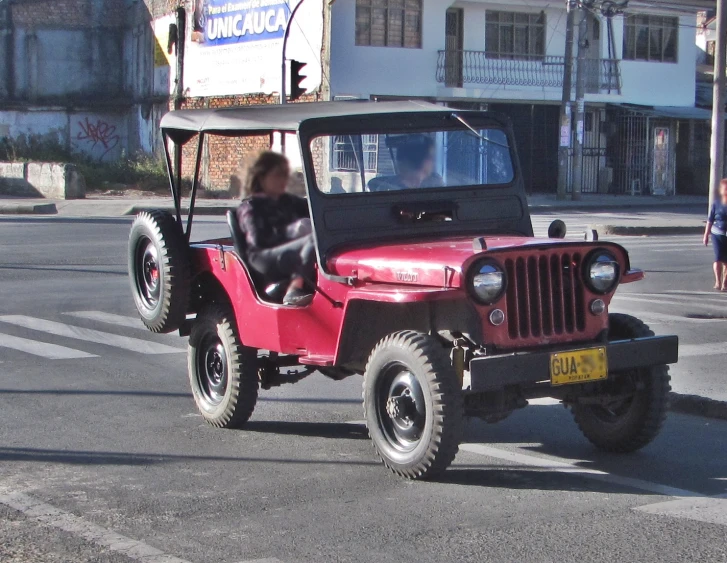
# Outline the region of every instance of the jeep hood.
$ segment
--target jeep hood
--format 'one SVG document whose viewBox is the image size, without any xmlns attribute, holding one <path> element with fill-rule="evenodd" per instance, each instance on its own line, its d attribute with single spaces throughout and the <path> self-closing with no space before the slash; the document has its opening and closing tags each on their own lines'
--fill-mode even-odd
<svg viewBox="0 0 727 563">
<path fill-rule="evenodd" d="M 341 276 L 353 276 L 362 281 L 444 287 L 462 287 L 462 268 L 467 260 L 478 254 L 485 255 L 510 248 L 514 249 L 533 246 L 558 245 L 563 246 L 574 245 L 583 246 L 584 242 L 566 242 L 561 239 L 554 239 L 513 236 L 500 237 L 490 236 L 486 237 L 487 250 L 478 252 L 474 250 L 472 237 L 462 237 L 392 244 L 385 244 L 359 249 L 345 250 L 335 253 L 328 262 L 329 272 Z"/>
</svg>

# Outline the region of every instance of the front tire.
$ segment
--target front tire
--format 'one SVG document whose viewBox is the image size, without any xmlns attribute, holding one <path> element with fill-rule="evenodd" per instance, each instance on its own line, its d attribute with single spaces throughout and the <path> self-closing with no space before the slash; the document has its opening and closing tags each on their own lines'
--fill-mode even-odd
<svg viewBox="0 0 727 563">
<path fill-rule="evenodd" d="M 243 346 L 239 339 L 231 308 L 219 305 L 211 305 L 202 310 L 198 315 L 190 334 L 188 352 L 188 369 L 191 389 L 199 412 L 208 423 L 219 428 L 239 428 L 250 418 L 256 404 L 258 393 L 258 374 L 257 349 Z"/>
<path fill-rule="evenodd" d="M 463 406 L 461 386 L 444 347 L 432 336 L 412 331 L 403 331 L 389 335 L 380 341 L 370 355 L 364 375 L 363 390 L 364 413 L 369 433 L 378 456 L 388 468 L 398 475 L 412 479 L 427 479 L 442 473 L 451 463 L 457 454 L 463 425 Z"/>
<path fill-rule="evenodd" d="M 668 395 L 670 391 L 668 365 L 637 369 L 618 374 L 613 381 L 608 383 L 610 393 L 623 395 L 625 390 L 632 391 L 631 396 L 600 405 L 574 404 L 572 410 L 575 420 L 585 437 L 598 448 L 604 451 L 622 453 L 633 452 L 647 445 L 658 435 L 664 423 L 668 408 Z M 623 314 L 609 314 L 609 340 L 621 340 L 655 335 L 647 325 L 637 318 Z"/>
</svg>

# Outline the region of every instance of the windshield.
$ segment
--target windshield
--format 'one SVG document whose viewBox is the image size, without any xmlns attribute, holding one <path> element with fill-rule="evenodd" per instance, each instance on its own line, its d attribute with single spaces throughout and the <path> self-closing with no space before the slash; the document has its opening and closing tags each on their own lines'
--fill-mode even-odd
<svg viewBox="0 0 727 563">
<path fill-rule="evenodd" d="M 355 133 L 351 134 L 317 136 L 310 143 L 318 189 L 324 193 L 337 194 L 368 192 L 389 192 L 413 189 L 442 188 L 506 184 L 515 179 L 508 140 L 504 131 L 496 128 L 474 129 L 464 128 L 460 130 L 447 130 L 416 132 L 385 132 L 370 134 Z"/>
</svg>

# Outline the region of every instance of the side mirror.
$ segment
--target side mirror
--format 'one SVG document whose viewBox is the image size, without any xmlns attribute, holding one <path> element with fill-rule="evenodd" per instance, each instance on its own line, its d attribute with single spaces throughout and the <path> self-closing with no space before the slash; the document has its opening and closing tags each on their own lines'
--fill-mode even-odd
<svg viewBox="0 0 727 563">
<path fill-rule="evenodd" d="M 552 222 L 548 228 L 548 238 L 554 238 L 561 239 L 565 238 L 567 229 L 566 230 L 566 225 L 561 219 L 557 219 Z"/>
</svg>

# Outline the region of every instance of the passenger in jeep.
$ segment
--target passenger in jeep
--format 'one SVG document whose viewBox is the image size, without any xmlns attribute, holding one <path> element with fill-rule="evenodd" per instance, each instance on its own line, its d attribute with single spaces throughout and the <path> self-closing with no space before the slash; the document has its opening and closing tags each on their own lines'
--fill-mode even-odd
<svg viewBox="0 0 727 563">
<path fill-rule="evenodd" d="M 313 297 L 312 288 L 307 287 L 306 280 L 313 282 L 315 275 L 315 251 L 306 199 L 285 192 L 291 175 L 288 159 L 282 154 L 268 151 L 262 153 L 250 169 L 246 189 L 247 198 L 243 200 L 237 211 L 237 218 L 247 242 L 247 258 L 250 265 L 270 282 L 291 279 L 283 300 L 283 304 L 303 306 L 310 303 Z"/>
</svg>

